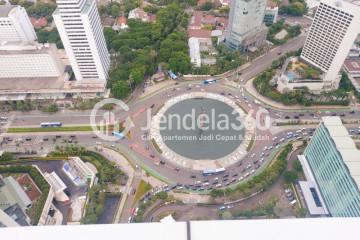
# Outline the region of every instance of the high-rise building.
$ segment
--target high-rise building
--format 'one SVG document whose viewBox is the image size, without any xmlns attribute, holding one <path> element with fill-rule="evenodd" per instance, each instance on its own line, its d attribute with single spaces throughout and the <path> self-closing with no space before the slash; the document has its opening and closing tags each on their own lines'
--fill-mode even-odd
<svg viewBox="0 0 360 240">
<path fill-rule="evenodd" d="M 321 0 L 320 4 L 317 9 L 313 22 L 307 36 L 306 41 L 301 54 L 301 58 L 307 62 L 322 70 L 325 74 L 323 79 L 324 83 L 324 89 L 337 89 L 340 79 L 339 73 L 349 51 L 356 38 L 360 31 L 360 1 L 356 0 L 349 0 L 345 1 L 335 0 Z"/>
<path fill-rule="evenodd" d="M 360 217 L 360 152 L 351 138 L 347 130 L 343 125 L 340 117 L 323 117 L 322 121 L 315 132 L 309 144 L 306 148 L 303 155 L 298 157 L 304 159 L 305 164 L 303 162 L 304 171 L 306 176 L 312 175 L 317 187 L 312 188 L 313 196 L 316 191 L 315 189 L 319 190 L 321 197 L 316 197 L 315 202 L 320 206 L 323 201 L 328 213 L 334 217 Z M 306 171 L 310 171 L 310 174 L 306 174 Z"/>
<path fill-rule="evenodd" d="M 25 9 L 23 7 L 14 5 L 0 5 L 0 42 L 34 42 L 37 38 L 36 34 L 28 16 Z"/>
<path fill-rule="evenodd" d="M 108 52 L 95 0 L 56 0 L 57 8 L 53 15 L 54 19 L 56 25 L 63 44 L 73 70 L 76 80 L 82 83 L 105 83 L 108 76 L 108 72 L 110 65 L 110 61 Z"/>
<path fill-rule="evenodd" d="M 245 52 L 258 47 L 265 43 L 267 30 L 263 23 L 266 5 L 267 5 L 267 0 L 232 0 L 230 6 L 229 22 L 228 27 L 226 39 L 226 43 L 230 48 L 238 50 Z"/>
</svg>

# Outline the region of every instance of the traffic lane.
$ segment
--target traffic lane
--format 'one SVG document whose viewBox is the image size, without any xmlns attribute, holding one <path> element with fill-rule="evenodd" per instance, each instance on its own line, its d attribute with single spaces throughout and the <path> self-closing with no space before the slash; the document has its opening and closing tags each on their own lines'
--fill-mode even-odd
<svg viewBox="0 0 360 240">
<path fill-rule="evenodd" d="M 285 44 L 274 48 L 262 56 L 253 61 L 250 66 L 240 71 L 241 75 L 240 74 L 240 79 L 241 79 L 245 82 L 253 78 L 259 74 L 261 72 L 262 72 L 271 66 L 272 62 L 277 59 L 284 55 L 288 52 L 293 51 L 295 51 L 301 48 L 305 42 L 305 36 L 303 35 L 298 36 L 298 37 L 291 39 Z M 235 70 L 225 77 L 233 76 L 231 75 L 237 74 L 238 70 Z"/>
<path fill-rule="evenodd" d="M 131 185 L 131 188 L 129 189 L 128 190 L 127 196 L 122 213 L 121 212 L 120 221 L 122 223 L 126 223 L 130 222 L 132 214 L 132 210 L 133 206 L 135 206 L 136 203 L 134 202 L 137 189 L 138 186 L 141 180 L 142 179 L 138 176 L 135 176 Z"/>
</svg>

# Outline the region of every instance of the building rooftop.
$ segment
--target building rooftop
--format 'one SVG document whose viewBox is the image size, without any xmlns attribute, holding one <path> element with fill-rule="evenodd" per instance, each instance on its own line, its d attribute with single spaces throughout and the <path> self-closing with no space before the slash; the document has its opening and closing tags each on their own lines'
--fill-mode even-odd
<svg viewBox="0 0 360 240">
<path fill-rule="evenodd" d="M 7 5 L 0 5 L 0 17 L 8 17 L 9 12 L 14 8 L 18 6 L 14 5 L 11 5 L 5 4 Z"/>
<path fill-rule="evenodd" d="M 189 29 L 188 32 L 188 36 L 189 38 L 193 37 L 200 38 L 211 38 L 211 30 L 199 29 Z"/>
<path fill-rule="evenodd" d="M 350 72 L 355 71 L 360 71 L 360 58 L 356 58 L 352 59 L 346 59 L 344 63 L 345 68 Z"/>
<path fill-rule="evenodd" d="M 350 174 L 356 183 L 360 190 L 360 152 L 357 148 L 354 142 L 350 136 L 347 130 L 342 123 L 341 118 L 337 116 L 333 116 L 331 117 L 324 117 L 322 118 L 324 126 L 325 126 L 333 140 L 335 144 L 337 149 L 340 154 L 350 173 Z"/>
<path fill-rule="evenodd" d="M 17 204 L 19 204 L 22 209 L 26 209 L 27 207 L 31 206 L 32 202 L 31 201 L 19 184 L 16 182 L 14 178 L 10 176 L 3 179 L 3 181 L 5 185 L 0 188 L 0 208 L 4 210 L 5 210 L 12 205 Z"/>
</svg>

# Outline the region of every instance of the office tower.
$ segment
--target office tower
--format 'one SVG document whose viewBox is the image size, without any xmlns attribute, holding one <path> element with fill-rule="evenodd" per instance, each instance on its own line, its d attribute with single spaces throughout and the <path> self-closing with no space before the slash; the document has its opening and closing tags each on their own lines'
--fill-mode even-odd
<svg viewBox="0 0 360 240">
<path fill-rule="evenodd" d="M 356 147 L 347 130 L 342 123 L 340 117 L 323 117 L 322 121 L 315 132 L 309 144 L 304 151 L 304 156 L 317 185 L 328 212 L 332 217 L 360 217 L 360 152 Z M 304 172 L 307 171 L 305 166 Z"/>
<path fill-rule="evenodd" d="M 320 4 L 318 8 L 310 29 L 307 36 L 306 41 L 301 54 L 302 59 L 320 69 L 325 73 L 323 80 L 325 89 L 337 89 L 340 79 L 339 73 L 349 51 L 356 38 L 360 31 L 360 1 L 351 1 L 321 0 Z"/>
<path fill-rule="evenodd" d="M 108 72 L 110 65 L 110 61 L 108 52 L 95 0 L 56 0 L 58 8 L 57 8 L 53 15 L 55 23 L 76 78 L 81 83 L 97 83 L 101 82 L 105 84 L 108 76 Z"/>
<path fill-rule="evenodd" d="M 264 44 L 266 40 L 266 36 L 267 30 L 263 23 L 266 5 L 267 0 L 232 0 L 230 7 L 229 21 L 226 39 L 226 43 L 230 48 L 238 50 L 242 52 L 250 51 Z"/>
<path fill-rule="evenodd" d="M 0 5 L 0 42 L 34 42 L 37 38 L 36 34 L 28 16 L 25 9 L 23 7 L 14 5 Z"/>
</svg>

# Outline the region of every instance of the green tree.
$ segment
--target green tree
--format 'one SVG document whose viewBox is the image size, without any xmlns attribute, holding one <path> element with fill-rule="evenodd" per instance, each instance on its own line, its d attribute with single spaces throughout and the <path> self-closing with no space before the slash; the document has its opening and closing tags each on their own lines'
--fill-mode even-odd
<svg viewBox="0 0 360 240">
<path fill-rule="evenodd" d="M 9 152 L 3 152 L 3 153 L 0 157 L 0 161 L 8 161 L 15 160 L 16 158 L 14 154 Z"/>
<path fill-rule="evenodd" d="M 119 16 L 120 12 L 120 7 L 118 5 L 114 4 L 111 6 L 111 11 L 110 15 L 115 18 L 117 18 Z"/>
<path fill-rule="evenodd" d="M 212 9 L 214 6 L 214 4 L 210 1 L 208 1 L 206 2 L 200 6 L 200 10 L 204 11 L 208 11 Z"/>
<path fill-rule="evenodd" d="M 293 167 L 296 172 L 302 172 L 303 169 L 301 163 L 298 159 L 296 159 L 293 164 Z"/>
<path fill-rule="evenodd" d="M 297 172 L 293 171 L 287 171 L 285 172 L 284 173 L 284 179 L 286 183 L 295 183 L 295 182 L 298 178 Z"/>
<path fill-rule="evenodd" d="M 128 82 L 124 81 L 117 81 L 116 83 L 112 85 L 111 91 L 114 97 L 120 99 L 126 98 L 130 93 L 131 90 L 129 85 Z"/>
</svg>

